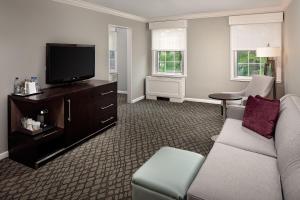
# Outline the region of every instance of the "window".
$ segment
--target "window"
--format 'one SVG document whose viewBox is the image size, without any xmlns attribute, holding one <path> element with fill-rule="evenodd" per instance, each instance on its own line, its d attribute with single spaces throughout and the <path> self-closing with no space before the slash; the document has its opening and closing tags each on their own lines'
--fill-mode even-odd
<svg viewBox="0 0 300 200">
<path fill-rule="evenodd" d="M 117 73 L 117 31 L 115 27 L 110 27 L 109 30 L 109 63 L 109 73 Z"/>
<path fill-rule="evenodd" d="M 187 72 L 186 67 L 187 63 L 186 62 L 186 32 L 187 22 L 183 20 L 181 21 L 160 22 L 150 23 L 150 28 L 152 32 L 152 75 L 171 76 L 185 76 Z M 169 28 L 173 26 L 175 28 Z"/>
<path fill-rule="evenodd" d="M 235 77 L 250 77 L 253 75 L 263 75 L 264 73 L 264 68 L 267 61 L 267 58 L 257 58 L 256 55 L 256 51 L 251 51 L 239 50 L 234 52 L 235 56 L 235 69 L 236 69 L 235 73 Z"/>
<path fill-rule="evenodd" d="M 182 74 L 183 70 L 183 54 L 185 54 L 181 51 L 157 51 L 156 54 L 157 61 L 156 67 L 157 67 L 156 71 L 159 73 L 167 73 Z"/>
<path fill-rule="evenodd" d="M 256 48 L 266 47 L 268 43 L 272 47 L 277 47 L 281 48 L 282 44 L 282 30 L 283 12 L 279 13 L 273 13 L 252 15 L 236 16 L 229 17 L 230 31 L 231 75 L 231 80 L 246 81 L 250 80 L 252 75 L 264 75 L 264 66 L 267 61 L 267 58 L 256 58 Z M 281 83 L 281 58 L 279 57 L 275 59 L 276 65 L 277 81 Z"/>
<path fill-rule="evenodd" d="M 109 50 L 109 65 L 110 73 L 116 73 L 117 71 L 117 61 L 116 52 L 117 54 L 116 50 Z"/>
</svg>

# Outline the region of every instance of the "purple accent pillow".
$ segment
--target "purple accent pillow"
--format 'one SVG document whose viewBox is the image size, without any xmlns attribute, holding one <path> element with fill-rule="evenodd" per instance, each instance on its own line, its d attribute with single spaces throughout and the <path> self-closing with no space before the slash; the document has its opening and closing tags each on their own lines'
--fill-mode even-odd
<svg viewBox="0 0 300 200">
<path fill-rule="evenodd" d="M 272 100 L 260 97 L 261 96 L 252 97 L 254 96 L 249 96 L 247 101 L 242 125 L 247 128 L 254 131 L 263 136 L 269 139 L 273 137 L 275 128 L 279 113 L 280 109 L 280 101 L 278 100 Z"/>
</svg>

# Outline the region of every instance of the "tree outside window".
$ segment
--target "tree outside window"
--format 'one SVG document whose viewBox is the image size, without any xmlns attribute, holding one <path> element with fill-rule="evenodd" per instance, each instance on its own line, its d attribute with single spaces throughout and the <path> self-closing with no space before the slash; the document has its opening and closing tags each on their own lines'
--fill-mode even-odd
<svg viewBox="0 0 300 200">
<path fill-rule="evenodd" d="M 162 73 L 170 73 L 181 74 L 183 71 L 183 52 L 181 51 L 157 51 L 157 57 L 156 55 L 157 61 L 157 72 Z"/>
<path fill-rule="evenodd" d="M 264 73 L 264 67 L 267 61 L 267 58 L 260 58 L 256 57 L 256 51 L 250 51 L 245 50 L 241 51 L 237 51 L 235 52 L 236 56 L 236 60 L 235 58 L 236 64 L 235 63 L 236 69 L 236 76 L 241 77 L 250 77 L 254 75 L 263 75 Z"/>
</svg>

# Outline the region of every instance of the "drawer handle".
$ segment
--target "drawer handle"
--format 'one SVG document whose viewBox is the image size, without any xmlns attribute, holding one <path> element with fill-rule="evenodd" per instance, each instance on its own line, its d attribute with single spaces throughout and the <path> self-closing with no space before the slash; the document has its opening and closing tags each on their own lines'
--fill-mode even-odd
<svg viewBox="0 0 300 200">
<path fill-rule="evenodd" d="M 101 107 L 101 110 L 104 110 L 113 106 L 114 106 L 114 104 L 110 104 L 110 105 L 103 107 Z"/>
<path fill-rule="evenodd" d="M 114 117 L 111 117 L 106 120 L 101 121 L 102 124 L 106 123 L 114 119 Z"/>
<path fill-rule="evenodd" d="M 71 100 L 69 99 L 67 100 L 68 104 L 68 117 L 67 119 L 70 123 L 71 121 Z"/>
<path fill-rule="evenodd" d="M 102 96 L 110 94 L 114 92 L 113 90 L 110 91 L 102 93 L 101 94 Z"/>
</svg>

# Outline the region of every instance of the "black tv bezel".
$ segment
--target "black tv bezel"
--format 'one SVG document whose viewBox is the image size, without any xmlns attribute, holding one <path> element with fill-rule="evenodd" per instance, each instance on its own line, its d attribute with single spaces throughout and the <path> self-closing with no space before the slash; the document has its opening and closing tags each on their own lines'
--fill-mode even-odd
<svg viewBox="0 0 300 200">
<path fill-rule="evenodd" d="M 73 82 L 85 80 L 95 77 L 95 67 L 93 68 L 93 72 L 91 75 L 76 77 L 70 77 L 70 79 L 68 80 L 64 79 L 58 80 L 54 80 L 54 81 L 49 78 L 51 78 L 50 75 L 49 70 L 51 66 L 49 65 L 51 65 L 49 57 L 50 55 L 50 47 L 91 47 L 95 48 L 95 45 L 83 44 L 74 44 L 56 43 L 46 43 L 46 84 L 58 84 L 71 83 Z"/>
</svg>

